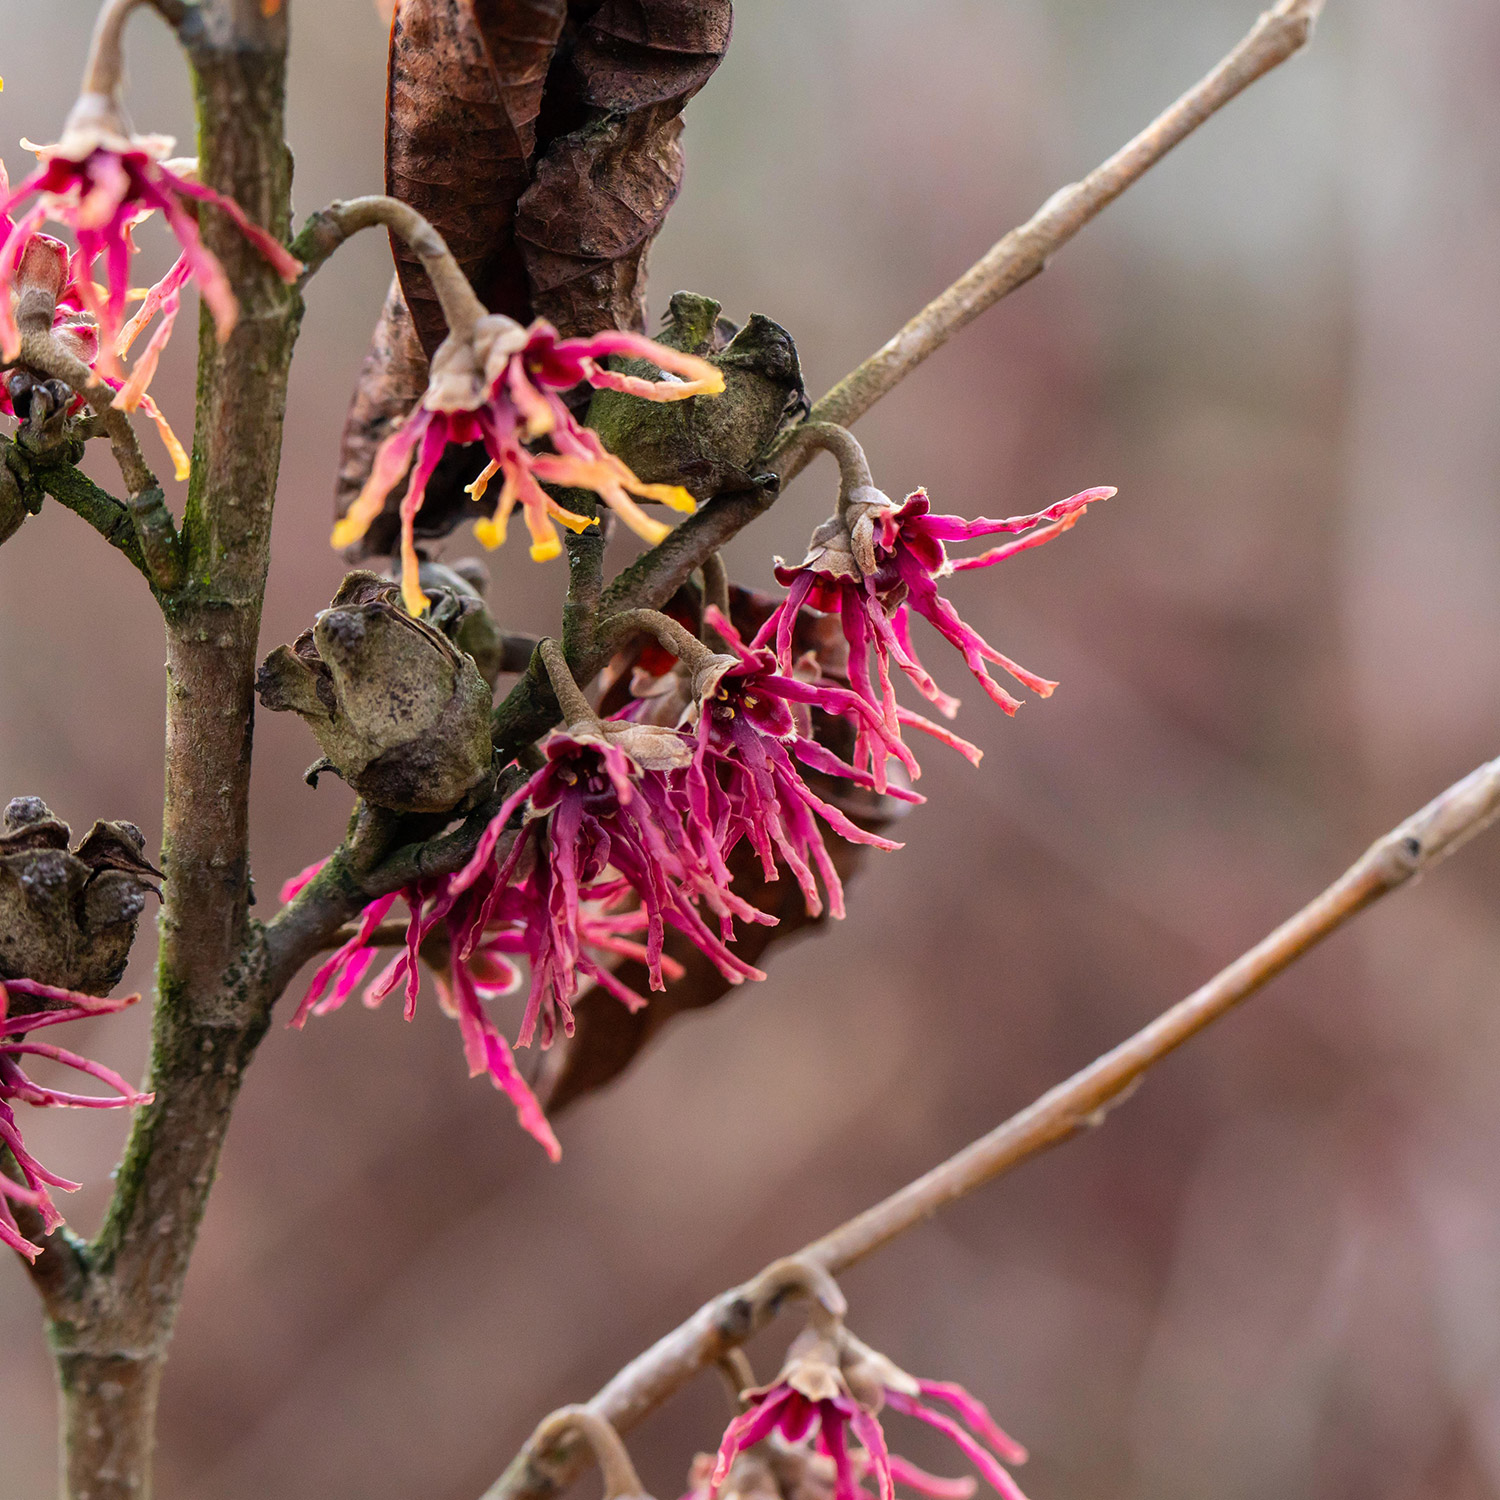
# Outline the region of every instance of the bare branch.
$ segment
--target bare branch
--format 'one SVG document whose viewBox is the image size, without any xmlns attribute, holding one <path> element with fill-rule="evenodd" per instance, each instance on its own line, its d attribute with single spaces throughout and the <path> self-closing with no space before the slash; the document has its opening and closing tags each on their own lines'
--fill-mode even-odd
<svg viewBox="0 0 1500 1500">
<path fill-rule="evenodd" d="M 783 484 L 800 472 L 824 444 L 800 436 L 805 430 L 824 423 L 846 428 L 963 327 L 1041 271 L 1051 256 L 1172 148 L 1249 85 L 1297 52 L 1309 37 L 1323 0 L 1280 0 L 1208 75 L 1087 177 L 1054 193 L 1029 221 L 1008 233 L 956 282 L 913 317 L 897 334 L 828 392 L 811 409 L 807 421 L 785 434 L 767 457 L 767 467 Z M 706 558 L 766 510 L 776 495 L 775 487 L 717 496 L 619 576 L 605 593 L 608 608 L 659 607 Z"/>
<path fill-rule="evenodd" d="M 1334 883 L 1239 959 L 1139 1032 L 934 1169 L 798 1252 L 794 1260 L 838 1273 L 947 1205 L 1029 1158 L 1099 1123 L 1154 1065 L 1249 996 L 1379 898 L 1433 867 L 1500 816 L 1500 761 L 1481 766 L 1378 841 Z M 587 1405 L 621 1432 L 632 1427 L 699 1372 L 748 1339 L 774 1315 L 774 1301 L 761 1294 L 768 1271 L 712 1300 L 621 1371 Z M 482 1500 L 549 1500 L 582 1471 L 586 1459 L 577 1445 L 527 1445 Z"/>
<path fill-rule="evenodd" d="M 450 330 L 471 326 L 487 313 L 441 235 L 422 214 L 394 197 L 371 195 L 335 202 L 313 214 L 302 226 L 289 250 L 305 267 L 298 285 L 302 286 L 349 237 L 366 228 L 380 226 L 401 237 L 420 260 L 438 296 Z"/>
<path fill-rule="evenodd" d="M 1051 255 L 1189 134 L 1256 80 L 1295 54 L 1307 41 L 1324 0 L 1282 0 L 1261 16 L 1246 37 L 1210 72 L 1140 133 L 1082 180 L 1060 189 L 1024 224 L 1006 234 L 979 261 L 813 406 L 808 420 L 850 425 L 948 340 L 995 303 L 1042 271 Z M 812 453 L 800 449 L 779 472 L 785 481 L 803 468 Z"/>
</svg>

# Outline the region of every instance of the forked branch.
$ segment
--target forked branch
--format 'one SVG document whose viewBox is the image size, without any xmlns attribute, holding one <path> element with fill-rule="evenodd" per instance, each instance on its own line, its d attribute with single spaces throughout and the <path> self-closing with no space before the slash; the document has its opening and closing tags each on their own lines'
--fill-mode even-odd
<svg viewBox="0 0 1500 1500">
<path fill-rule="evenodd" d="M 1436 865 L 1500 816 L 1500 763 L 1500 758 L 1483 765 L 1375 843 L 1335 882 L 1245 954 L 1142 1030 L 928 1173 L 799 1251 L 792 1260 L 838 1273 L 999 1174 L 1102 1121 L 1151 1067 L 1266 984 L 1305 953 L 1384 895 Z M 714 1364 L 764 1326 L 776 1312 L 776 1300 L 762 1295 L 769 1270 L 714 1299 L 622 1370 L 587 1405 L 621 1432 L 634 1426 L 700 1371 Z M 533 1440 L 486 1493 L 482 1500 L 549 1500 L 582 1471 L 587 1457 L 577 1443 L 536 1444 Z"/>
</svg>

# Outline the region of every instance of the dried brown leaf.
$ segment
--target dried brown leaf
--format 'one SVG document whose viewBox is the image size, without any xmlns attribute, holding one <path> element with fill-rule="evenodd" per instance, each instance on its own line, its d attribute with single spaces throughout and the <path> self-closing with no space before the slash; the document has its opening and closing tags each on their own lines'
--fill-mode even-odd
<svg viewBox="0 0 1500 1500">
<path fill-rule="evenodd" d="M 393 17 L 389 57 L 386 162 L 386 191 L 419 210 L 436 226 L 487 306 L 527 322 L 530 315 L 526 281 L 512 235 L 517 199 L 528 185 L 546 73 L 566 19 L 565 0 L 402 0 Z M 400 280 L 418 337 L 429 356 L 447 331 L 434 294 L 421 266 L 402 244 L 392 245 Z"/>
<path fill-rule="evenodd" d="M 712 75 L 728 45 L 731 21 L 730 0 L 605 0 L 579 21 L 573 46 L 548 79 L 548 119 L 562 130 L 536 161 L 535 180 L 520 201 L 514 230 L 529 278 L 533 308 L 567 334 L 585 334 L 610 326 L 640 330 L 645 326 L 645 257 L 681 185 L 683 160 L 679 142 L 681 109 Z"/>
</svg>

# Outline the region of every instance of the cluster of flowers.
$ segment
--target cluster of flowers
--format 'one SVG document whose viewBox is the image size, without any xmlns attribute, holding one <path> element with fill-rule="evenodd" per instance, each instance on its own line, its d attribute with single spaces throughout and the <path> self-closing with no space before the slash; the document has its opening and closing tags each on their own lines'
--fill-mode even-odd
<svg viewBox="0 0 1500 1500">
<path fill-rule="evenodd" d="M 127 411 L 144 410 L 159 429 L 179 479 L 187 477 L 188 457 L 147 391 L 176 320 L 187 283 L 195 281 L 213 317 L 219 340 L 227 340 L 238 319 L 238 304 L 221 264 L 201 241 L 193 206 L 208 203 L 226 214 L 283 278 L 293 282 L 303 269 L 282 245 L 248 219 L 238 204 L 198 182 L 193 160 L 169 160 L 171 138 L 134 136 L 115 101 L 85 93 L 56 144 L 35 147 L 39 168 L 13 189 L 0 165 L 0 358 L 9 363 L 20 358 L 22 341 L 16 313 L 28 291 L 47 292 L 55 306 L 52 334 L 116 393 L 114 404 Z M 130 291 L 136 227 L 159 211 L 181 247 L 178 259 L 160 281 L 143 293 Z M 141 333 L 159 317 L 152 336 L 128 375 L 120 362 Z M 76 243 L 74 252 L 40 230 L 47 221 L 66 226 Z M 141 298 L 141 306 L 127 322 L 125 308 L 133 295 Z"/>
<path fill-rule="evenodd" d="M 1112 490 L 1088 490 L 1033 516 L 975 521 L 933 514 L 922 491 L 898 505 L 872 491 L 821 529 L 803 563 L 777 570 L 788 595 L 749 643 L 714 606 L 705 611 L 704 634 L 728 649 L 716 651 L 659 615 L 659 640 L 678 660 L 665 678 L 633 682 L 634 700 L 615 717 L 599 719 L 569 679 L 559 694 L 569 723 L 541 743 L 543 764 L 505 798 L 463 870 L 401 892 L 409 911 L 405 948 L 365 992 L 371 1005 L 404 980 L 409 1008 L 417 999 L 419 955 L 438 973 L 443 1004 L 461 1022 L 471 1073 L 487 1072 L 515 1101 L 522 1123 L 555 1156 L 558 1144 L 481 1000 L 521 987 L 517 956 L 529 960 L 530 988 L 517 1045 L 572 1030 L 572 1006 L 581 982 L 598 982 L 632 1008 L 645 1002 L 609 971 L 608 958 L 627 955 L 643 963 L 653 990 L 672 977 L 662 943 L 670 926 L 705 954 L 732 984 L 764 976 L 732 951 L 736 921 L 772 922 L 733 891 L 730 855 L 748 844 L 769 881 L 790 870 L 813 916 L 823 910 L 820 877 L 832 916 L 844 915 L 842 887 L 819 822 L 847 840 L 890 850 L 900 845 L 860 827 L 809 784 L 805 771 L 916 802 L 923 799 L 887 774 L 893 757 L 913 779 L 920 771 L 901 733 L 918 726 L 977 760 L 977 748 L 896 704 L 891 679 L 892 660 L 947 717 L 958 701 L 938 689 L 913 650 L 908 612 L 915 609 L 957 646 L 986 691 L 1010 713 L 1019 705 L 985 671 L 994 662 L 1045 696 L 1054 686 L 998 654 L 938 593 L 938 580 L 961 567 L 988 566 L 1060 533 Z M 352 938 L 320 968 L 293 1024 L 341 1006 L 373 966 L 393 894 L 367 907 Z M 813 653 L 796 654 L 798 616 L 836 615 L 849 648 L 845 682 L 825 674 Z M 999 533 L 1016 538 L 976 557 L 950 563 L 944 545 Z M 815 712 L 841 723 L 855 750 L 843 760 L 816 736 Z M 306 871 L 283 892 L 288 900 L 313 872 Z"/>
<path fill-rule="evenodd" d="M 47 1170 L 25 1148 L 12 1104 L 98 1108 L 127 1107 L 150 1102 L 151 1096 L 139 1093 L 115 1072 L 74 1052 L 32 1038 L 37 1031 L 66 1022 L 114 1013 L 138 1001 L 138 994 L 115 999 L 93 997 L 23 979 L 0 982 L 0 1147 L 8 1150 L 22 1179 L 18 1181 L 0 1171 L 0 1241 L 33 1261 L 41 1248 L 21 1234 L 12 1205 L 22 1205 L 38 1214 L 45 1235 L 64 1222 L 49 1193 L 50 1187 L 74 1192 L 80 1185 Z M 115 1091 L 111 1096 L 82 1095 L 39 1085 L 23 1072 L 23 1062 L 30 1057 L 48 1060 L 87 1074 Z M 43 1007 L 12 1015 L 12 999 L 22 999 Z"/>
</svg>

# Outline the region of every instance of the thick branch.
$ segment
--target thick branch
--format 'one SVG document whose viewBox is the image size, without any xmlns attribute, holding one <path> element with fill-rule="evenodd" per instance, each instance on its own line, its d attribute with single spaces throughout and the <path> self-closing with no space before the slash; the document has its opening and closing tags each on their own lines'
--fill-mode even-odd
<svg viewBox="0 0 1500 1500">
<path fill-rule="evenodd" d="M 1261 16 L 1246 37 L 1208 74 L 1140 133 L 1082 180 L 1060 189 L 1024 224 L 1006 234 L 979 261 L 813 406 L 808 420 L 849 426 L 949 339 L 995 303 L 1042 271 L 1051 256 L 1176 145 L 1247 87 L 1296 53 L 1307 41 L 1324 0 L 1282 0 Z M 779 471 L 784 482 L 800 471 L 812 454 L 801 449 Z"/>
<path fill-rule="evenodd" d="M 795 1258 L 837 1273 L 1010 1168 L 1100 1122 L 1150 1068 L 1249 996 L 1379 898 L 1431 868 L 1500 816 L 1500 762 L 1499 758 L 1477 769 L 1378 841 L 1332 885 L 1235 962 L 1139 1032 L 934 1169 L 800 1251 Z M 769 1320 L 775 1307 L 757 1293 L 759 1277 L 714 1299 L 621 1371 L 587 1405 L 622 1432 L 635 1425 L 696 1374 L 745 1341 Z M 577 1445 L 527 1445 L 483 1500 L 549 1500 L 582 1471 L 586 1459 Z"/>
<path fill-rule="evenodd" d="M 201 321 L 195 457 L 181 541 L 188 587 L 167 602 L 167 758 L 162 855 L 165 874 L 150 1079 L 155 1101 L 138 1111 L 102 1231 L 87 1253 L 88 1285 L 53 1322 L 52 1335 L 63 1392 L 64 1492 L 76 1500 L 147 1500 L 156 1395 L 187 1268 L 238 1088 L 270 1017 L 264 948 L 249 916 L 248 803 L 254 676 L 289 364 L 301 304 L 225 214 L 204 211 L 202 237 L 223 265 L 242 307 L 230 339 L 220 346 L 210 318 Z M 205 0 L 184 20 L 183 33 L 196 71 L 202 179 L 274 233 L 283 233 L 288 219 L 289 163 L 283 139 L 286 17 L 264 11 L 259 0 Z M 109 403 L 88 393 L 104 421 L 114 422 Z M 76 372 L 48 370 L 77 386 Z"/>
</svg>

